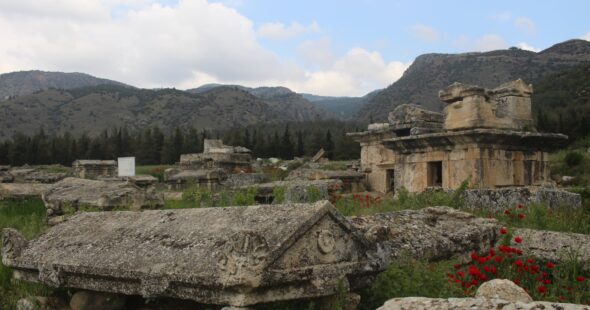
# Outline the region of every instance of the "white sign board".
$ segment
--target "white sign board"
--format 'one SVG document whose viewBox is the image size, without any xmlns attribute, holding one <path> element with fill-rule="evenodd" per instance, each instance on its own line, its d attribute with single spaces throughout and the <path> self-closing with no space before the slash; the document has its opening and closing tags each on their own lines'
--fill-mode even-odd
<svg viewBox="0 0 590 310">
<path fill-rule="evenodd" d="M 118 159 L 118 176 L 120 177 L 124 177 L 135 176 L 135 157 L 121 157 L 119 158 Z"/>
</svg>

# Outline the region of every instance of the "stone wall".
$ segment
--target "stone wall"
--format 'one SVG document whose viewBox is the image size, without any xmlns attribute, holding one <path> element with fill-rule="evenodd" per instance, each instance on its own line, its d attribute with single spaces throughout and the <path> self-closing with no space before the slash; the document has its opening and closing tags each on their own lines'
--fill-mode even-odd
<svg viewBox="0 0 590 310">
<path fill-rule="evenodd" d="M 502 210 L 513 207 L 518 204 L 542 203 L 552 208 L 557 208 L 561 207 L 568 208 L 581 208 L 581 195 L 556 188 L 534 187 L 508 187 L 506 188 L 484 189 L 474 189 L 466 190 L 462 196 L 466 208 L 482 208 L 495 211 Z"/>
</svg>

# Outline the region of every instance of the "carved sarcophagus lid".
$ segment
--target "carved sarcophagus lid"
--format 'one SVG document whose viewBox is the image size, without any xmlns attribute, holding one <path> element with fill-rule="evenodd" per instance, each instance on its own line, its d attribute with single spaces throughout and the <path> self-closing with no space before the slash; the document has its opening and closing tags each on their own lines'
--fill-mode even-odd
<svg viewBox="0 0 590 310">
<path fill-rule="evenodd" d="M 16 276 L 24 280 L 44 283 L 52 286 L 84 289 L 150 297 L 169 297 L 195 300 L 202 303 L 244 306 L 271 301 L 332 295 L 340 288 L 355 287 L 364 283 L 383 268 L 382 261 L 371 256 L 371 246 L 328 201 L 312 204 L 263 205 L 259 206 L 170 210 L 154 210 L 139 212 L 93 212 L 76 214 L 67 221 L 52 227 L 37 239 L 27 241 L 14 229 L 5 229 L 2 258 L 4 264 L 14 269 Z"/>
</svg>

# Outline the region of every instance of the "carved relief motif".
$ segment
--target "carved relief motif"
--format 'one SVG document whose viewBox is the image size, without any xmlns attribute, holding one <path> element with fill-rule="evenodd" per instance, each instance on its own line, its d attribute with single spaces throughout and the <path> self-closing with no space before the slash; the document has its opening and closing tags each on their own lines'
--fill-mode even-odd
<svg viewBox="0 0 590 310">
<path fill-rule="evenodd" d="M 246 274 L 257 269 L 259 267 L 264 263 L 268 255 L 268 246 L 264 237 L 254 232 L 247 231 L 249 232 L 238 232 L 232 235 L 226 243 L 220 256 L 218 266 L 229 278 L 241 279 Z"/>
<path fill-rule="evenodd" d="M 317 243 L 319 249 L 323 254 L 327 254 L 331 253 L 334 249 L 335 245 L 335 239 L 332 231 L 328 230 L 322 230 L 318 232 L 318 236 Z"/>
</svg>

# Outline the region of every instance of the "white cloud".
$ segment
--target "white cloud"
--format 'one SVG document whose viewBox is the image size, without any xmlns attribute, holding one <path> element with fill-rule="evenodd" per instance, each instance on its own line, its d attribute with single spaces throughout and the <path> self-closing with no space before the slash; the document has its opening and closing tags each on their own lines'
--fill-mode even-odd
<svg viewBox="0 0 590 310">
<path fill-rule="evenodd" d="M 328 37 L 324 37 L 317 40 L 312 40 L 306 41 L 299 45 L 297 49 L 297 53 L 303 60 L 306 65 L 312 67 L 320 67 L 324 68 L 330 66 L 334 61 L 336 57 L 332 49 L 331 42 Z"/>
<path fill-rule="evenodd" d="M 590 32 L 586 33 L 585 35 L 581 36 L 581 39 L 588 40 L 586 41 L 590 41 Z"/>
<path fill-rule="evenodd" d="M 514 22 L 514 24 L 518 30 L 525 34 L 530 35 L 532 35 L 536 33 L 536 26 L 534 22 L 530 19 L 525 17 L 518 17 Z"/>
<path fill-rule="evenodd" d="M 496 34 L 486 34 L 479 38 L 473 39 L 464 35 L 457 37 L 459 38 L 455 41 L 455 45 L 469 52 L 475 51 L 482 52 L 501 49 L 505 49 L 509 46 L 504 39 L 500 36 Z"/>
<path fill-rule="evenodd" d="M 306 26 L 302 25 L 297 22 L 290 23 L 292 24 L 288 26 L 280 22 L 268 23 L 263 24 L 259 27 L 257 32 L 260 37 L 266 38 L 274 40 L 284 40 L 289 39 L 310 33 L 315 33 L 319 31 L 319 25 L 315 21 Z"/>
<path fill-rule="evenodd" d="M 439 34 L 437 30 L 430 26 L 429 26 L 422 24 L 418 24 L 412 27 L 412 29 L 413 33 L 418 37 L 423 40 L 431 43 L 435 42 L 439 40 Z"/>
<path fill-rule="evenodd" d="M 377 88 L 385 87 L 401 76 L 408 64 L 384 61 L 379 53 L 356 48 L 341 57 L 333 53 L 328 37 L 302 44 L 297 53 L 312 67 L 302 66 L 284 59 L 259 44 L 257 32 L 250 20 L 222 3 L 210 3 L 205 0 L 180 0 L 177 4 L 166 6 L 147 0 L 34 0 L 0 1 L 0 73 L 34 69 L 86 73 L 119 81 L 141 87 L 166 87 L 191 88 L 210 82 L 240 84 L 248 86 L 283 85 L 300 92 L 313 92 L 323 95 L 362 95 Z M 318 28 L 316 23 L 304 27 L 308 31 Z M 297 29 L 292 25 L 283 29 Z"/>
<path fill-rule="evenodd" d="M 501 12 L 490 15 L 491 19 L 499 21 L 508 21 L 512 19 L 512 13 L 509 11 L 503 11 L 505 12 Z"/>
<path fill-rule="evenodd" d="M 517 47 L 521 49 L 535 52 L 539 52 L 541 49 L 531 46 L 525 42 L 521 42 L 517 44 Z"/>
</svg>

